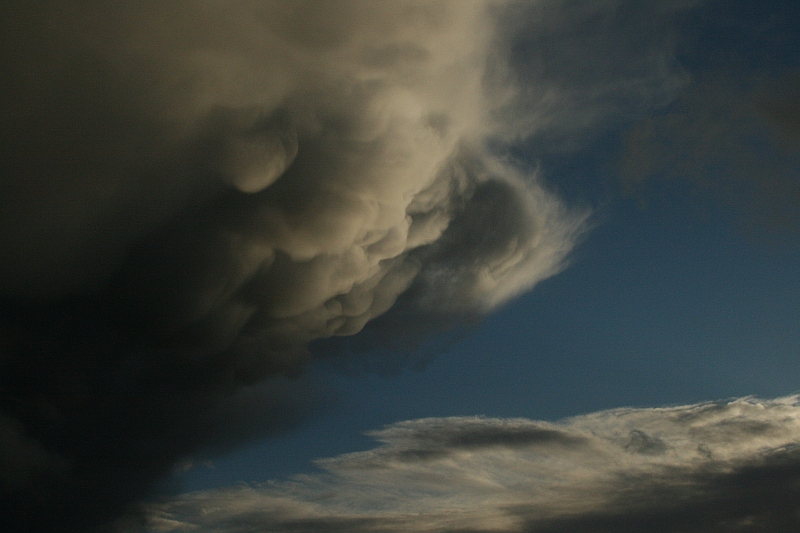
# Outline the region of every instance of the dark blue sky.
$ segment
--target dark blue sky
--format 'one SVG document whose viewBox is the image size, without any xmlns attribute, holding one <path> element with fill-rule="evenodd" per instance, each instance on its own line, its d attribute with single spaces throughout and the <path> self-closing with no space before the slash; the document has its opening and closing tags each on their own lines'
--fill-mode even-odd
<svg viewBox="0 0 800 533">
<path fill-rule="evenodd" d="M 482 414 L 490 416 L 554 419 L 620 406 L 657 406 L 750 395 L 773 398 L 800 390 L 800 332 L 796 326 L 800 317 L 800 247 L 751 240 L 731 223 L 729 212 L 702 211 L 678 198 L 659 198 L 643 207 L 637 199 L 620 197 L 606 204 L 597 215 L 598 224 L 575 254 L 569 268 L 494 314 L 443 353 L 433 357 L 423 370 L 404 369 L 398 375 L 383 376 L 368 372 L 331 378 L 342 397 L 317 419 L 285 437 L 271 439 L 215 462 L 215 470 L 197 468 L 186 477 L 186 489 L 248 481 L 258 481 L 312 469 L 311 459 L 370 447 L 362 432 L 401 420 L 425 417 Z"/>
<path fill-rule="evenodd" d="M 511 0 L 81 1 L 44 0 L 0 6 L 0 398 L 0 528 L 21 531 L 318 530 L 630 531 L 667 517 L 663 531 L 711 531 L 737 524 L 757 530 L 796 532 L 800 460 L 800 394 L 800 374 L 800 2 L 717 0 Z M 743 478 L 758 474 L 768 481 L 742 488 Z M 776 464 L 790 475 L 774 483 Z"/>
<path fill-rule="evenodd" d="M 340 395 L 323 414 L 287 435 L 260 442 L 214 461 L 214 469 L 198 467 L 181 477 L 187 491 L 243 481 L 254 482 L 314 470 L 313 459 L 372 447 L 363 432 L 405 419 L 477 414 L 552 420 L 619 406 L 662 406 L 749 395 L 774 397 L 800 391 L 800 275 L 796 201 L 758 192 L 769 188 L 771 177 L 745 174 L 758 168 L 744 168 L 729 179 L 724 169 L 736 164 L 736 154 L 700 156 L 697 173 L 687 177 L 671 168 L 655 168 L 651 181 L 632 188 L 620 177 L 626 136 L 648 118 L 656 121 L 675 112 L 691 118 L 699 109 L 683 97 L 708 82 L 726 84 L 734 94 L 745 94 L 760 83 L 779 80 L 798 66 L 800 30 L 797 4 L 785 2 L 713 2 L 678 17 L 671 31 L 676 40 L 675 56 L 690 81 L 669 103 L 632 116 L 626 110 L 579 136 L 578 142 L 565 151 L 552 149 L 552 140 L 533 140 L 516 150 L 529 164 L 539 166 L 544 181 L 570 202 L 593 206 L 592 229 L 574 252 L 567 269 L 496 312 L 425 363 L 409 363 L 389 375 L 351 369 L 333 375 L 312 366 L 308 373 L 333 385 Z M 774 181 L 799 187 L 795 136 L 785 169 Z M 771 147 L 753 149 L 766 174 L 773 171 Z M 696 140 L 691 131 L 669 133 L 677 146 L 674 158 L 689 157 L 675 137 Z M 789 226 L 771 225 L 767 213 L 788 212 Z M 628 31 L 624 21 L 604 31 Z M 411 355 L 410 361 L 425 361 L 428 355 Z M 719 128 L 732 127 L 722 117 Z M 721 175 L 702 179 L 703 172 Z"/>
</svg>

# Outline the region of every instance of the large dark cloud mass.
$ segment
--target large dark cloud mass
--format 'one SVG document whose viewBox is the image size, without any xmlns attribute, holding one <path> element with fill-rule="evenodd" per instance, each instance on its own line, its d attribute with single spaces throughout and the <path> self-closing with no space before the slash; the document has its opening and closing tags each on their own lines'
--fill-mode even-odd
<svg viewBox="0 0 800 533">
<path fill-rule="evenodd" d="M 561 269 L 586 225 L 587 212 L 567 208 L 524 163 L 514 162 L 512 144 L 555 154 L 569 153 L 597 132 L 670 102 L 691 78 L 678 59 L 679 40 L 668 21 L 705 2 L 638 2 L 622 0 L 560 0 L 556 2 L 404 1 L 137 0 L 128 2 L 32 0 L 0 3 L 0 529 L 4 531 L 103 531 L 129 510 L 123 529 L 145 515 L 153 529 L 189 529 L 248 530 L 247 491 L 207 495 L 217 508 L 221 497 L 240 500 L 241 509 L 196 519 L 198 496 L 133 513 L 176 464 L 290 428 L 318 411 L 328 392 L 301 372 L 310 359 L 339 350 L 319 342 L 335 337 L 363 339 L 367 348 L 478 318 Z M 716 497 L 728 511 L 707 529 L 775 523 L 792 518 L 758 506 L 770 495 L 764 476 L 780 471 L 788 494 L 796 494 L 794 470 L 780 467 L 796 453 L 765 441 L 775 453 L 733 463 L 708 462 L 691 441 L 700 469 L 664 459 L 680 446 L 661 433 L 635 427 L 626 434 L 626 460 L 640 460 L 639 478 L 612 484 L 625 470 L 570 470 L 584 506 L 570 511 L 576 492 L 561 500 L 501 499 L 485 519 L 437 517 L 426 529 L 559 531 L 588 529 L 587 517 L 609 530 L 626 531 L 621 516 L 630 511 L 642 528 L 678 516 L 676 508 L 699 514 Z M 326 462 L 343 477 L 386 465 L 430 481 L 417 496 L 440 509 L 468 509 L 478 500 L 491 502 L 498 482 L 474 470 L 463 480 L 478 496 L 449 496 L 436 468 L 461 469 L 461 458 L 490 452 L 485 472 L 520 450 L 550 450 L 563 459 L 586 453 L 585 461 L 608 461 L 595 437 L 577 427 L 475 420 L 400 424 L 377 435 L 389 444 L 368 457 Z M 405 500 L 368 500 L 370 506 L 398 505 L 387 515 L 325 509 L 319 493 L 289 497 L 282 485 L 266 504 L 275 530 L 414 530 Z M 797 147 L 796 82 L 753 95 L 755 106 L 725 119 L 759 123 L 790 152 Z M 736 103 L 703 92 L 702 85 L 682 97 L 689 118 L 664 118 L 658 135 L 693 130 L 692 143 L 709 139 L 726 150 L 736 140 L 696 112 L 713 99 L 723 113 Z M 626 164 L 640 180 L 662 159 L 662 137 L 650 135 L 647 120 L 630 134 Z M 757 186 L 768 198 L 797 199 L 794 158 Z M 673 490 L 679 479 L 708 497 L 696 505 L 683 491 L 668 505 L 645 496 Z M 613 505 L 600 505 L 584 480 L 615 487 Z M 749 176 L 761 167 L 745 153 L 732 176 Z M 554 521 L 530 520 L 529 506 L 551 506 Z M 741 506 L 743 485 L 750 478 L 761 491 Z M 746 435 L 778 434 L 774 421 Z M 779 402 L 768 411 L 794 413 L 796 407 Z M 662 531 L 694 531 L 675 522 Z"/>
<path fill-rule="evenodd" d="M 535 179 L 504 158 L 498 145 L 516 129 L 502 121 L 494 95 L 514 81 L 503 73 L 497 8 L 480 2 L 393 2 L 143 1 L 131 2 L 5 2 L 0 8 L 1 64 L 0 255 L 0 520 L 3 530 L 88 530 L 114 519 L 181 460 L 200 449 L 221 449 L 290 427 L 314 412 L 324 392 L 313 383 L 279 377 L 298 374 L 307 359 L 310 340 L 355 334 L 404 294 L 404 314 L 439 317 L 441 324 L 483 314 L 558 271 L 579 234 L 585 215 L 570 212 Z"/>
<path fill-rule="evenodd" d="M 620 409 L 576 417 L 555 424 L 522 419 L 455 418 L 414 420 L 395 424 L 372 434 L 383 446 L 318 462 L 325 473 L 294 478 L 288 481 L 192 493 L 148 507 L 147 526 L 151 531 L 206 531 L 219 533 L 261 531 L 378 531 L 387 533 L 404 531 L 557 533 L 654 532 L 673 533 L 728 532 L 794 532 L 800 527 L 800 475 L 797 446 L 800 430 L 797 396 L 768 401 L 750 398 L 658 409 Z"/>
</svg>

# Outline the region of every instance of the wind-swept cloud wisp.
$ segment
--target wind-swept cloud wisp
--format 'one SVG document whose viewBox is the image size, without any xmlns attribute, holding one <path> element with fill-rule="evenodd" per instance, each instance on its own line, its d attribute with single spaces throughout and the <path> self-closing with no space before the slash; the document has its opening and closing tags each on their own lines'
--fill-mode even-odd
<svg viewBox="0 0 800 533">
<path fill-rule="evenodd" d="M 795 396 L 767 401 L 750 398 L 658 409 L 615 409 L 551 423 L 520 419 L 459 418 L 421 419 L 395 424 L 371 434 L 383 444 L 372 450 L 319 461 L 324 473 L 298 476 L 288 481 L 192 493 L 149 507 L 150 531 L 206 531 L 220 533 L 258 531 L 347 531 L 596 532 L 785 532 L 796 531 L 800 523 L 800 404 Z"/>
</svg>

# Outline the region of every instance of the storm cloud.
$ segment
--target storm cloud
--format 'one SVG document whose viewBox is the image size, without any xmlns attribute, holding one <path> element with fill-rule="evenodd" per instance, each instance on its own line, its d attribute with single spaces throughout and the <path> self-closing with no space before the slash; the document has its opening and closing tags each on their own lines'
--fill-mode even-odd
<svg viewBox="0 0 800 533">
<path fill-rule="evenodd" d="M 512 157 L 516 145 L 556 155 L 573 151 L 593 135 L 669 102 L 691 81 L 674 53 L 679 43 L 668 21 L 703 2 L 647 3 L 618 0 L 539 2 L 465 1 L 207 1 L 61 2 L 46 0 L 0 5 L 0 389 L 0 519 L 6 530 L 92 530 L 138 507 L 135 502 L 157 490 L 174 465 L 198 453 L 208 455 L 287 430 L 320 412 L 332 392 L 302 373 L 308 361 L 359 347 L 368 351 L 478 319 L 562 269 L 586 229 L 590 210 L 567 207 L 532 167 Z M 375 435 L 388 445 L 372 453 L 324 463 L 335 476 L 392 463 L 415 472 L 419 465 L 460 464 L 461 457 L 489 453 L 504 457 L 533 450 L 600 458 L 607 443 L 575 425 L 473 419 L 414 422 L 393 426 Z M 354 528 L 408 521 L 401 498 L 395 517 L 310 511 L 300 484 L 297 500 L 256 489 L 189 496 L 148 513 L 152 528 L 190 528 L 200 499 L 236 498 L 261 520 L 265 506 L 273 506 L 275 528 Z M 658 431 L 637 426 L 625 434 L 625 455 L 654 461 L 675 445 Z M 528 519 L 524 498 L 498 522 L 514 528 Z M 246 516 L 229 509 L 209 517 L 208 527 L 223 528 L 218 517 L 249 527 Z M 784 118 L 779 103 L 768 101 L 764 113 Z M 347 350 L 336 349 L 332 338 L 352 338 Z M 431 499 L 442 510 L 465 503 Z M 735 476 L 714 466 L 708 476 Z M 460 528 L 479 527 L 465 518 Z"/>
<path fill-rule="evenodd" d="M 569 210 L 532 174 L 506 156 L 499 143 L 513 128 L 496 113 L 498 86 L 513 86 L 501 66 L 500 4 L 479 2 L 143 2 L 10 3 L 0 8 L 3 82 L 1 88 L 0 276 L 2 351 L 0 358 L 1 521 L 8 530 L 85 529 L 112 519 L 195 450 L 220 450 L 291 427 L 315 413 L 328 393 L 322 384 L 279 376 L 297 376 L 312 355 L 306 345 L 315 339 L 353 335 L 403 297 L 404 314 L 439 317 L 443 325 L 484 314 L 559 271 L 583 229 L 586 213 Z"/>
<path fill-rule="evenodd" d="M 799 522 L 798 507 L 800 407 L 796 396 L 767 401 L 749 398 L 657 409 L 622 409 L 600 412 L 551 423 L 523 419 L 457 418 L 413 420 L 396 424 L 370 434 L 383 444 L 375 449 L 318 461 L 323 473 L 256 485 L 186 494 L 148 508 L 150 531 L 344 531 L 605 532 L 796 531 Z"/>
</svg>

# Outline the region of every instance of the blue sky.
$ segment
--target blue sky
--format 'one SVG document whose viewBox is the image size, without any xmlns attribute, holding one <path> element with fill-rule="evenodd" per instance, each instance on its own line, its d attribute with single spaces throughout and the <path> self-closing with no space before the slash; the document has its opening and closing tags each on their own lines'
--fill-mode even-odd
<svg viewBox="0 0 800 533">
<path fill-rule="evenodd" d="M 605 204 L 597 214 L 597 224 L 572 256 L 569 268 L 502 308 L 419 368 L 402 368 L 391 376 L 362 370 L 327 377 L 341 395 L 326 413 L 286 436 L 269 440 L 213 462 L 215 470 L 199 467 L 186 476 L 187 488 L 207 488 L 219 483 L 252 482 L 315 469 L 310 462 L 328 453 L 345 453 L 371 446 L 363 432 L 408 418 L 474 415 L 552 420 L 608 408 L 627 406 L 652 407 L 752 395 L 768 398 L 797 393 L 800 373 L 796 360 L 800 345 L 797 321 L 800 316 L 800 249 L 781 235 L 781 244 L 755 240 L 742 233 L 729 210 L 704 207 L 690 198 L 654 196 L 643 207 L 637 198 L 619 196 Z"/>
<path fill-rule="evenodd" d="M 199 467 L 182 476 L 185 490 L 203 489 L 239 481 L 256 482 L 316 470 L 312 460 L 373 447 L 365 432 L 399 421 L 418 418 L 478 415 L 552 420 L 622 406 L 655 407 L 753 395 L 768 398 L 797 393 L 800 373 L 795 362 L 800 346 L 797 321 L 800 316 L 800 254 L 795 227 L 788 230 L 753 221 L 747 207 L 735 204 L 740 191 L 721 191 L 694 185 L 691 180 L 652 184 L 641 190 L 628 190 L 620 176 L 623 136 L 647 117 L 668 115 L 676 106 L 667 104 L 630 118 L 612 117 L 611 125 L 581 133 L 580 146 L 564 152 L 535 146 L 537 141 L 518 147 L 520 157 L 538 167 L 547 185 L 572 201 L 592 205 L 591 229 L 570 257 L 568 268 L 464 331 L 430 343 L 417 353 L 388 355 L 406 363 L 369 363 L 330 375 L 326 364 L 309 368 L 339 391 L 326 413 L 284 436 L 249 445 L 241 451 L 213 460 L 214 468 Z M 780 2 L 755 4 L 715 2 L 688 13 L 670 29 L 684 38 L 677 57 L 690 82 L 673 97 L 679 103 L 683 92 L 714 77 L 748 77 L 780 75 L 797 64 L 798 38 L 795 9 Z"/>
<path fill-rule="evenodd" d="M 574 0 L 553 1 L 215 2 L 137 0 L 126 5 L 96 0 L 72 6 L 53 1 L 0 8 L 1 68 L 9 73 L 0 98 L 0 420 L 0 521 L 15 531 L 101 532 L 394 531 L 613 532 L 797 531 L 800 466 L 800 328 L 800 5 L 791 2 Z"/>
</svg>

